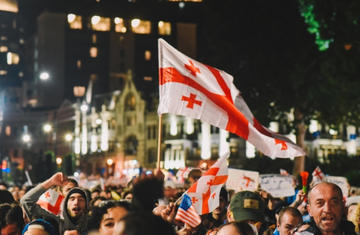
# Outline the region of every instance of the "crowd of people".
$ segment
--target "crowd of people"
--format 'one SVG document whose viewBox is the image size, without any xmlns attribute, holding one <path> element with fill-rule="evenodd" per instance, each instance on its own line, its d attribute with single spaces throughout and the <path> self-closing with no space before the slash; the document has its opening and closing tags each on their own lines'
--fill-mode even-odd
<svg viewBox="0 0 360 235">
<path fill-rule="evenodd" d="M 227 190 L 225 185 L 221 188 L 218 207 L 209 213 L 201 215 L 201 223 L 195 227 L 176 219 L 179 199 L 188 188 L 201 177 L 202 173 L 200 169 L 193 169 L 180 189 L 174 182 L 165 179 L 160 169 L 150 174 L 144 174 L 133 179 L 126 187 L 104 188 L 99 185 L 91 189 L 80 187 L 75 178 L 67 177 L 61 172 L 56 173 L 48 179 L 35 185 L 22 188 L 18 187 L 10 187 L 5 183 L 0 183 L 0 223 L 1 235 L 18 235 L 22 234 L 31 235 L 83 235 L 87 234 L 100 235 L 174 234 L 181 235 L 189 234 L 204 235 L 293 235 L 359 235 L 360 215 L 360 203 L 356 201 L 351 203 L 347 202 L 340 187 L 330 182 L 321 182 L 312 186 L 307 193 L 300 188 L 293 197 L 276 198 L 269 193 L 260 189 L 256 191 L 239 191 Z M 48 193 L 50 188 L 59 194 L 50 205 L 50 207 L 60 207 L 59 211 L 50 210 L 39 203 L 39 199 Z"/>
</svg>

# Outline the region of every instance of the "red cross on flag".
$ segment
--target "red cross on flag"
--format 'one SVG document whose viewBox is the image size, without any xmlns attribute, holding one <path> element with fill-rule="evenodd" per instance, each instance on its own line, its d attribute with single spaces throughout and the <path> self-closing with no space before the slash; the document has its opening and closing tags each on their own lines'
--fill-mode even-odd
<svg viewBox="0 0 360 235">
<path fill-rule="evenodd" d="M 219 198 L 221 187 L 225 184 L 228 177 L 228 170 L 226 158 L 230 155 L 228 153 L 218 159 L 198 180 L 188 189 L 186 193 L 191 199 L 193 205 L 196 211 L 199 215 L 206 214 L 211 212 L 219 206 Z"/>
<path fill-rule="evenodd" d="M 312 173 L 313 179 L 311 180 L 315 183 L 320 182 L 318 181 L 323 181 L 325 179 L 325 175 L 322 171 L 319 166 L 317 166 Z"/>
<path fill-rule="evenodd" d="M 195 119 L 199 119 L 212 125 L 238 135 L 251 143 L 260 151 L 264 154 L 270 157 L 291 158 L 298 156 L 304 156 L 305 152 L 290 140 L 284 136 L 276 133 L 261 125 L 255 118 L 233 83 L 233 77 L 225 72 L 210 66 L 201 63 L 183 54 L 174 48 L 162 39 L 158 39 L 159 61 L 159 91 L 160 99 L 158 109 L 158 114 L 169 113 L 190 117 Z"/>
<path fill-rule="evenodd" d="M 60 215 L 61 209 L 61 205 L 64 198 L 64 196 L 58 192 L 52 189 L 49 189 L 41 195 L 37 202 L 42 208 L 56 215 Z"/>
</svg>

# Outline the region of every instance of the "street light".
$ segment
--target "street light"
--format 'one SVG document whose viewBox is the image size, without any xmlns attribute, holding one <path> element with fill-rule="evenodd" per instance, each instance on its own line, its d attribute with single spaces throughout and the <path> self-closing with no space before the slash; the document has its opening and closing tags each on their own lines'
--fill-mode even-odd
<svg viewBox="0 0 360 235">
<path fill-rule="evenodd" d="M 71 142 L 73 138 L 72 134 L 70 133 L 66 133 L 64 137 L 66 142 Z"/>
<path fill-rule="evenodd" d="M 45 125 L 44 123 L 43 129 L 45 133 L 50 133 L 48 132 L 52 131 L 52 125 L 47 123 Z"/>
<path fill-rule="evenodd" d="M 41 72 L 39 76 L 40 79 L 44 81 L 48 80 L 50 77 L 49 73 L 47 72 Z"/>
<path fill-rule="evenodd" d="M 23 142 L 25 143 L 29 143 L 31 140 L 31 136 L 28 134 L 24 134 L 22 137 Z"/>
<path fill-rule="evenodd" d="M 56 156 L 56 163 L 59 169 L 61 167 L 62 161 L 62 157 L 58 156 L 57 158 Z"/>
</svg>

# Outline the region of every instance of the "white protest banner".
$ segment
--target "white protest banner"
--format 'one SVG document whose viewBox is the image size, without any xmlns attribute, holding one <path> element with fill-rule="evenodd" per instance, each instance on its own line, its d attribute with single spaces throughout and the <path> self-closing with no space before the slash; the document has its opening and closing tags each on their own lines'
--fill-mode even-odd
<svg viewBox="0 0 360 235">
<path fill-rule="evenodd" d="M 264 175 L 260 175 L 260 188 L 265 191 L 269 193 L 274 197 L 283 197 L 292 196 L 295 194 L 294 185 L 294 180 L 292 175 L 287 176 L 278 174 L 262 174 Z"/>
<path fill-rule="evenodd" d="M 226 184 L 226 189 L 230 189 L 235 190 L 235 192 L 241 191 L 244 190 L 254 191 L 258 189 L 259 179 L 259 172 L 255 171 L 251 171 L 243 170 L 238 169 L 228 168 L 228 178 Z"/>
<path fill-rule="evenodd" d="M 324 181 L 333 183 L 337 185 L 341 188 L 343 195 L 343 196 L 348 197 L 348 190 L 349 190 L 348 186 L 348 182 L 346 177 L 338 176 L 326 176 Z"/>
</svg>

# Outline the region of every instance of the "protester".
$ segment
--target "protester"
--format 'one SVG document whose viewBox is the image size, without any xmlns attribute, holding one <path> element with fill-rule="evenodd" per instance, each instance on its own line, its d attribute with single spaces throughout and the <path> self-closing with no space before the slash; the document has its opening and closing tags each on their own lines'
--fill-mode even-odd
<svg viewBox="0 0 360 235">
<path fill-rule="evenodd" d="M 45 220 L 48 216 L 50 220 L 54 220 L 58 223 L 60 235 L 67 231 L 76 231 L 80 234 L 87 232 L 88 210 L 88 204 L 89 202 L 87 194 L 82 188 L 76 187 L 69 190 L 64 200 L 62 213 L 61 217 L 51 213 L 42 208 L 36 203 L 40 196 L 47 190 L 52 187 L 57 186 L 63 186 L 67 181 L 65 177 L 62 173 L 58 172 L 51 177 L 47 180 L 41 183 L 35 187 L 25 194 L 21 200 L 21 203 L 29 217 L 32 218 L 45 217 Z"/>
<path fill-rule="evenodd" d="M 131 209 L 131 205 L 130 202 L 124 200 L 120 201 L 106 200 L 108 201 L 102 201 L 99 205 L 94 207 L 91 212 L 91 218 L 89 224 L 89 230 L 98 232 L 99 235 L 111 235 L 113 232 L 115 224 L 119 222 Z"/>
<path fill-rule="evenodd" d="M 308 196 L 308 212 L 312 219 L 309 226 L 303 227 L 299 229 L 301 235 L 310 235 L 312 234 L 317 235 L 355 235 L 354 226 L 351 222 L 345 220 L 345 207 L 343 199 L 343 195 L 340 187 L 335 184 L 327 182 L 322 182 L 317 184 L 309 191 Z"/>
<path fill-rule="evenodd" d="M 295 229 L 297 228 L 303 223 L 301 214 L 296 208 L 292 207 L 284 207 L 279 213 L 279 217 L 277 221 L 277 230 L 279 231 L 279 235 L 292 235 Z"/>
<path fill-rule="evenodd" d="M 244 222 L 231 222 L 221 226 L 218 230 L 216 234 L 217 235 L 256 235 L 255 231 L 252 228 L 248 223 Z M 210 233 L 209 235 L 211 235 Z"/>
<path fill-rule="evenodd" d="M 359 235 L 360 233 L 360 203 L 354 203 L 348 206 L 347 219 L 353 223 L 355 227 L 355 232 Z"/>
<path fill-rule="evenodd" d="M 11 203 L 15 201 L 15 200 L 12 194 L 8 190 L 4 189 L 2 190 L 0 190 L 0 204 L 5 203 Z"/>
<path fill-rule="evenodd" d="M 164 183 L 164 197 L 160 198 L 158 201 L 159 205 L 166 205 L 170 203 L 170 202 L 174 202 L 176 199 L 177 192 L 178 192 L 175 182 L 174 182 L 171 180 L 166 180 Z"/>
<path fill-rule="evenodd" d="M 0 190 L 8 190 L 8 184 L 6 182 L 2 181 L 0 181 Z"/>
<path fill-rule="evenodd" d="M 144 234 L 151 235 L 174 235 L 176 234 L 175 230 L 172 225 L 164 220 L 160 217 L 155 215 L 150 212 L 146 211 L 138 211 L 134 212 L 131 212 L 124 217 L 116 224 L 115 229 L 113 235 L 140 235 Z"/>
<path fill-rule="evenodd" d="M 32 221 L 25 226 L 22 232 L 23 235 L 55 235 L 57 234 L 53 225 L 47 221 L 42 219 L 36 219 Z"/>
<path fill-rule="evenodd" d="M 233 195 L 230 202 L 227 212 L 227 219 L 229 223 L 234 221 L 241 222 L 246 222 L 250 224 L 258 234 L 272 234 L 273 231 L 270 231 L 267 225 L 264 223 L 265 203 L 259 193 L 250 191 L 240 191 Z"/>
<path fill-rule="evenodd" d="M 20 235 L 21 231 L 25 224 L 23 216 L 22 208 L 16 203 L 8 204 L 10 203 L 2 203 L 4 204 L 0 204 L 0 229 L 1 235 Z"/>
</svg>

